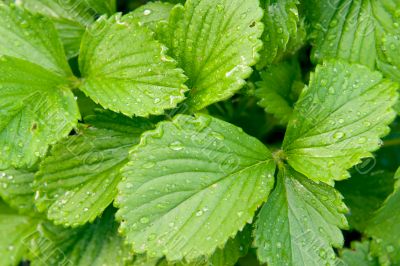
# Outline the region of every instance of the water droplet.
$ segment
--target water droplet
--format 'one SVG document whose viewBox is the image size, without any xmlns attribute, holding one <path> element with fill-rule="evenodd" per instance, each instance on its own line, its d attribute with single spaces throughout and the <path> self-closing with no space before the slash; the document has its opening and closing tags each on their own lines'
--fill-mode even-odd
<svg viewBox="0 0 400 266">
<path fill-rule="evenodd" d="M 338 123 L 343 124 L 344 123 L 344 119 L 340 119 L 339 118 Z"/>
<path fill-rule="evenodd" d="M 152 12 L 151 10 L 147 9 L 146 8 L 143 12 L 143 15 L 146 16 L 150 15 Z"/>
<path fill-rule="evenodd" d="M 329 87 L 328 92 L 331 94 L 335 94 L 335 88 L 333 87 Z"/>
<path fill-rule="evenodd" d="M 156 104 L 161 102 L 161 99 L 159 98 L 155 98 L 154 101 L 155 105 Z"/>
<path fill-rule="evenodd" d="M 342 132 L 336 132 L 333 136 L 334 139 L 342 139 L 343 138 L 345 134 Z"/>
<path fill-rule="evenodd" d="M 238 211 L 240 212 L 237 212 L 238 217 L 241 217 L 243 215 L 243 211 Z"/>
<path fill-rule="evenodd" d="M 169 148 L 175 151 L 179 151 L 183 149 L 184 149 L 184 148 L 183 144 L 179 141 L 176 141 L 172 143 L 169 146 Z"/>
<path fill-rule="evenodd" d="M 277 246 L 278 249 L 282 248 L 282 243 L 281 242 L 277 242 L 276 246 Z"/>
<path fill-rule="evenodd" d="M 198 210 L 200 211 L 196 212 L 196 216 L 198 217 L 203 215 L 203 211 L 202 210 Z"/>
<path fill-rule="evenodd" d="M 90 209 L 87 208 L 84 208 L 83 211 L 86 212 Z"/>
</svg>

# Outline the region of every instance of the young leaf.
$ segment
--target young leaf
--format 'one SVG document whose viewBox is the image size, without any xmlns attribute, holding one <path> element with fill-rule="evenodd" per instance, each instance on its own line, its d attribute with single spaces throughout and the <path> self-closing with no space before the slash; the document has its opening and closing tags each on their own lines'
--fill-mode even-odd
<svg viewBox="0 0 400 266">
<path fill-rule="evenodd" d="M 95 14 L 105 14 L 112 15 L 115 11 L 115 0 L 90 0 L 70 1 L 48 0 L 21 0 L 17 2 L 31 12 L 40 14 L 49 17 L 54 24 L 59 34 L 64 46 L 67 57 L 70 58 L 78 55 L 82 36 L 84 34 L 86 27 L 90 26 L 94 21 Z"/>
<path fill-rule="evenodd" d="M 54 143 L 67 135 L 76 124 L 80 117 L 78 108 L 72 92 L 68 88 L 69 81 L 65 78 L 57 75 L 35 64 L 19 59 L 2 55 L 0 58 L 0 110 L 0 146 L 1 148 L 0 169 L 6 169 L 11 166 L 18 167 L 30 167 L 34 165 L 38 159 L 46 154 L 48 145 Z"/>
<path fill-rule="evenodd" d="M 343 237 L 339 228 L 347 228 L 347 222 L 344 213 L 348 210 L 342 202 L 342 197 L 335 189 L 323 183 L 317 184 L 289 167 L 281 167 L 278 177 L 277 185 L 258 215 L 255 232 L 255 243 L 259 260 L 272 266 L 277 265 L 334 265 L 337 259 L 331 246 L 340 247 L 344 244 Z"/>
<path fill-rule="evenodd" d="M 47 217 L 56 223 L 68 226 L 75 226 L 90 222 L 100 215 L 113 200 L 117 192 L 117 185 L 121 178 L 119 172 L 120 168 L 126 163 L 129 149 L 133 145 L 139 142 L 139 137 L 142 132 L 151 127 L 137 120 L 137 127 L 129 132 L 108 129 L 84 128 L 75 136 L 70 136 L 54 146 L 49 157 L 45 158 L 41 164 L 39 172 L 35 175 L 36 205 L 40 211 L 47 211 Z"/>
<path fill-rule="evenodd" d="M 303 20 L 300 19 L 297 6 L 300 2 L 297 0 L 261 0 L 261 5 L 265 11 L 263 20 L 265 28 L 262 38 L 264 46 L 260 53 L 260 61 L 257 65 L 258 68 L 262 68 L 273 63 L 277 63 L 278 62 L 287 55 L 294 54 L 305 42 L 306 33 Z"/>
<path fill-rule="evenodd" d="M 365 232 L 374 239 L 371 249 L 373 253 L 379 256 L 380 265 L 395 265 L 400 264 L 400 239 L 398 236 L 398 232 L 400 232 L 400 204 L 399 206 L 400 198 L 400 168 L 395 175 L 396 184 L 395 185 L 395 190 L 386 200 L 382 208 L 378 210 L 374 217 L 370 220 Z"/>
<path fill-rule="evenodd" d="M 32 257 L 31 266 L 61 265 L 66 265 L 83 266 L 90 265 L 94 266 L 113 265 L 125 265 L 130 259 L 129 249 L 124 244 L 123 238 L 119 236 L 117 231 L 118 225 L 114 220 L 114 209 L 108 208 L 104 213 L 102 217 L 97 219 L 94 223 L 75 229 L 69 229 L 54 225 L 48 222 L 44 221 L 39 225 L 38 230 L 31 238 L 32 246 Z"/>
<path fill-rule="evenodd" d="M 144 25 L 151 29 L 152 31 L 156 31 L 158 23 L 163 22 L 168 22 L 171 10 L 175 6 L 168 2 L 150 2 L 141 6 L 133 11 L 128 15 L 136 18 Z"/>
<path fill-rule="evenodd" d="M 378 262 L 377 258 L 374 257 L 370 255 L 370 242 L 368 241 L 364 241 L 362 242 L 352 242 L 351 245 L 351 249 L 344 249 L 341 254 L 341 258 L 346 265 L 353 266 L 379 266 L 379 262 Z"/>
<path fill-rule="evenodd" d="M 230 124 L 206 115 L 189 116 L 179 115 L 171 122 L 161 122 L 155 131 L 143 133 L 140 144 L 130 151 L 130 162 L 121 170 L 125 179 L 120 183 L 117 204 L 120 208 L 116 216 L 122 221 L 121 230 L 133 246 L 133 250 L 137 253 L 147 252 L 150 257 L 161 257 L 165 255 L 168 260 L 180 260 L 184 258 L 191 262 L 201 256 L 209 256 L 219 247 L 251 221 L 255 211 L 268 196 L 274 182 L 273 177 L 275 166 L 271 153 L 262 143 L 242 132 L 242 130 Z"/>
<path fill-rule="evenodd" d="M 0 2 L 0 31 L 1 35 L 0 42 L 0 55 L 5 55 L 15 57 L 37 64 L 51 72 L 57 75 L 68 77 L 72 75 L 71 71 L 66 60 L 61 42 L 59 40 L 58 35 L 54 27 L 50 21 L 42 17 L 33 15 L 22 9 L 13 5 L 9 7 Z"/>
<path fill-rule="evenodd" d="M 34 197 L 34 191 L 32 187 L 33 182 L 34 178 L 34 173 L 33 171 L 18 169 L 8 169 L 0 172 L 0 197 L 8 204 L 19 212 L 28 214 L 35 212 L 35 206 L 33 201 Z"/>
<path fill-rule="evenodd" d="M 270 67 L 261 73 L 261 81 L 257 82 L 257 89 L 255 93 L 258 98 L 260 98 L 258 105 L 264 108 L 266 112 L 274 115 L 279 119 L 282 124 L 287 124 L 292 113 L 294 104 L 298 97 L 299 92 L 304 86 L 301 81 L 301 72 L 299 63 L 297 59 L 283 62 L 279 64 Z"/>
<path fill-rule="evenodd" d="M 309 20 L 312 30 L 312 36 L 314 47 L 312 55 L 314 62 L 322 62 L 322 60 L 329 58 L 341 58 L 351 62 L 363 64 L 373 69 L 377 67 L 385 72 L 387 66 L 382 68 L 382 64 L 388 64 L 393 67 L 392 62 L 388 61 L 385 55 L 381 50 L 385 43 L 385 37 L 388 33 L 394 36 L 399 35 L 400 16 L 398 16 L 398 11 L 400 7 L 400 3 L 395 0 L 383 0 L 379 1 L 369 0 L 364 1 L 352 0 L 328 1 L 306 0 L 304 9 L 308 14 Z M 400 46 L 400 40 L 396 37 L 394 46 Z M 393 59 L 397 61 L 398 55 L 398 49 L 397 54 Z"/>
<path fill-rule="evenodd" d="M 22 258 L 27 258 L 28 253 L 29 249 L 29 244 L 26 240 L 36 231 L 37 220 L 31 217 L 19 214 L 15 211 L 11 209 L 0 200 L 0 249 L 1 265 L 8 266 L 18 266 Z"/>
<path fill-rule="evenodd" d="M 147 28 L 139 26 L 138 20 L 126 16 L 122 17 L 118 14 L 108 19 L 102 17 L 87 30 L 82 40 L 82 49 L 79 58 L 80 68 L 83 78 L 80 88 L 87 95 L 104 107 L 128 115 L 148 116 L 150 114 L 162 114 L 165 109 L 173 108 L 184 99 L 184 93 L 187 88 L 182 84 L 187 80 L 180 69 L 176 68 L 176 62 L 165 55 L 166 49 L 163 45 L 154 40 L 152 33 Z"/>
<path fill-rule="evenodd" d="M 171 12 L 169 23 L 161 29 L 158 35 L 161 40 L 171 49 L 170 53 L 178 61 L 180 66 L 189 78 L 188 83 L 190 90 L 187 103 L 188 107 L 193 110 L 199 110 L 213 103 L 229 98 L 245 84 L 244 79 L 248 78 L 252 71 L 251 67 L 256 63 L 259 57 L 258 52 L 263 45 L 258 38 L 262 35 L 263 26 L 260 22 L 262 15 L 262 11 L 257 0 L 187 0 L 184 6 L 176 5 Z"/>
<path fill-rule="evenodd" d="M 395 113 L 391 107 L 397 102 L 397 85 L 383 79 L 380 73 L 371 71 L 364 66 L 347 64 L 341 61 L 330 61 L 318 66 L 311 76 L 309 86 L 304 89 L 295 107 L 293 115 L 289 122 L 283 145 L 289 164 L 297 171 L 316 181 L 330 182 L 343 179 L 349 176 L 347 169 L 358 163 L 363 158 L 372 156 L 371 152 L 377 150 L 380 146 L 381 142 L 380 138 L 389 132 L 389 125 L 395 117 Z"/>
</svg>

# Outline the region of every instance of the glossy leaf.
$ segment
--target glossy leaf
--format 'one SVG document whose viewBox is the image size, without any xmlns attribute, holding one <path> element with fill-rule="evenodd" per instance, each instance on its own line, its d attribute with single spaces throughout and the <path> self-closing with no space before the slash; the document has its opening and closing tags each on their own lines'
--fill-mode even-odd
<svg viewBox="0 0 400 266">
<path fill-rule="evenodd" d="M 31 266 L 37 266 L 58 265 L 79 266 L 94 265 L 92 266 L 115 265 L 124 265 L 131 260 L 131 256 L 129 250 L 124 244 L 123 238 L 119 236 L 117 232 L 118 224 L 113 220 L 114 216 L 114 211 L 110 208 L 104 212 L 102 217 L 97 219 L 94 223 L 75 229 L 69 229 L 54 225 L 48 222 L 44 221 L 40 223 L 37 232 L 31 237 L 32 249 L 32 255 Z"/>
<path fill-rule="evenodd" d="M 362 158 L 371 157 L 371 152 L 377 150 L 381 144 L 380 138 L 390 133 L 388 125 L 395 119 L 395 113 L 391 107 L 396 103 L 398 97 L 396 84 L 382 78 L 380 73 L 371 71 L 366 67 L 359 65 L 352 65 L 339 61 L 329 61 L 323 65 L 319 65 L 311 76 L 309 86 L 304 89 L 295 107 L 293 115 L 289 122 L 283 145 L 288 163 L 295 169 L 313 180 L 327 182 L 344 179 L 349 176 L 347 169 L 359 163 Z"/>
<path fill-rule="evenodd" d="M 278 62 L 288 55 L 292 55 L 305 43 L 306 33 L 304 23 L 300 17 L 297 5 L 299 4 L 299 0 L 261 0 L 261 5 L 264 10 L 264 15 L 263 20 L 265 28 L 262 38 L 264 46 L 260 54 L 260 61 L 256 67 L 261 68 Z"/>
<path fill-rule="evenodd" d="M 17 210 L 21 213 L 28 214 L 32 214 L 36 209 L 33 201 L 34 197 L 34 191 L 32 187 L 34 178 L 34 170 L 11 169 L 7 169 L 0 172 L 0 197 L 12 207 Z"/>
<path fill-rule="evenodd" d="M 185 72 L 189 79 L 187 83 L 190 89 L 186 108 L 193 110 L 199 110 L 213 103 L 229 98 L 245 84 L 244 79 L 248 78 L 252 72 L 251 66 L 255 64 L 259 58 L 258 51 L 262 48 L 262 43 L 259 39 L 263 30 L 263 26 L 260 22 L 262 15 L 262 11 L 257 0 L 244 1 L 240 0 L 188 0 L 184 6 L 178 5 L 172 9 L 169 22 L 160 30 L 158 35 L 161 41 L 170 48 L 170 54 L 178 61 L 179 65 Z"/>
<path fill-rule="evenodd" d="M 277 265 L 335 265 L 337 259 L 332 247 L 341 247 L 344 241 L 340 228 L 347 228 L 347 222 L 344 214 L 347 210 L 339 193 L 333 188 L 323 183 L 317 184 L 289 167 L 284 166 L 280 170 L 276 187 L 262 208 L 257 219 L 255 233 L 255 243 L 259 260 L 272 266 Z"/>
<path fill-rule="evenodd" d="M 157 27 L 158 23 L 163 22 L 168 22 L 171 10 L 175 6 L 169 2 L 149 2 L 146 4 L 141 6 L 128 14 L 134 18 L 137 18 L 140 22 L 142 24 L 154 31 L 157 31 Z"/>
<path fill-rule="evenodd" d="M 78 55 L 80 47 L 81 38 L 85 31 L 86 27 L 90 26 L 94 21 L 95 14 L 106 14 L 110 15 L 114 13 L 116 8 L 115 0 L 88 0 L 70 1 L 48 0 L 21 0 L 17 2 L 31 12 L 40 14 L 51 19 L 54 24 L 63 43 L 66 54 L 68 58 Z"/>
<path fill-rule="evenodd" d="M 368 0 L 364 1 L 354 0 L 323 1 L 313 0 L 306 0 L 304 9 L 308 14 L 309 20 L 312 30 L 312 38 L 314 43 L 313 56 L 314 62 L 321 62 L 326 59 L 331 58 L 341 58 L 351 62 L 363 64 L 373 69 L 377 68 L 385 73 L 388 77 L 399 77 L 400 73 L 398 68 L 399 66 L 395 61 L 399 59 L 398 52 L 395 48 L 400 46 L 400 39 L 391 37 L 400 35 L 400 17 L 397 12 L 400 8 L 400 3 L 396 0 L 384 0 L 380 1 Z M 392 43 L 387 47 L 389 37 Z"/>
<path fill-rule="evenodd" d="M 52 24 L 48 19 L 38 16 L 33 15 L 22 9 L 13 5 L 9 7 L 0 2 L 0 33 L 2 37 L 0 39 L 0 55 L 5 55 L 19 58 L 39 65 L 49 71 L 57 75 L 68 77 L 72 75 L 66 60 L 63 49 L 56 30 Z"/>
<path fill-rule="evenodd" d="M 135 253 L 146 253 L 151 257 L 165 257 L 171 261 L 185 259 L 192 261 L 201 256 L 210 256 L 216 248 L 223 245 L 249 222 L 251 221 L 255 211 L 268 196 L 274 182 L 273 177 L 275 166 L 271 154 L 265 146 L 257 140 L 245 134 L 238 128 L 230 124 L 206 115 L 191 116 L 179 115 L 171 122 L 161 122 L 155 131 L 144 133 L 140 143 L 131 150 L 128 164 L 122 170 L 124 179 L 119 186 L 119 195 L 117 199 L 118 212 L 117 217 L 122 221 L 121 230 L 133 247 Z"/>
<path fill-rule="evenodd" d="M 187 88 L 182 84 L 187 80 L 181 70 L 176 67 L 176 62 L 165 54 L 166 48 L 155 40 L 152 33 L 147 28 L 140 26 L 138 21 L 128 16 L 122 17 L 119 13 L 108 19 L 101 17 L 85 34 L 82 41 L 82 49 L 79 59 L 80 68 L 83 78 L 80 89 L 97 103 L 108 109 L 128 115 L 148 116 L 150 114 L 162 114 L 165 109 L 173 108 L 185 98 L 184 93 Z M 117 52 L 109 54 L 111 49 Z"/>
<path fill-rule="evenodd" d="M 38 159 L 46 154 L 48 146 L 67 136 L 75 125 L 80 117 L 78 108 L 72 92 L 68 89 L 69 81 L 65 78 L 57 75 L 35 64 L 20 59 L 4 56 L 0 58 L 0 110 L 0 146 L 1 148 L 0 169 L 6 169 L 12 166 L 17 167 L 30 167 L 34 165 Z"/>
<path fill-rule="evenodd" d="M 140 134 L 151 127 L 148 123 L 144 123 L 140 120 L 132 120 L 130 126 L 135 129 L 119 131 L 117 127 L 115 130 L 89 127 L 81 129 L 77 135 L 70 136 L 53 147 L 50 155 L 41 163 L 39 171 L 35 176 L 36 204 L 40 211 L 46 211 L 48 218 L 58 224 L 69 226 L 75 226 L 90 222 L 100 215 L 113 200 L 117 192 L 117 185 L 121 178 L 119 170 L 127 161 L 128 151 L 134 144 L 138 143 Z M 118 116 L 113 119 L 118 120 Z M 95 117 L 91 119 L 96 121 Z M 136 128 L 132 126 L 136 124 Z"/>
<path fill-rule="evenodd" d="M 36 229 L 37 221 L 36 219 L 31 217 L 19 214 L 15 211 L 10 208 L 6 205 L 0 200 L 0 247 L 1 265 L 8 266 L 17 266 L 23 258 L 28 258 L 28 254 L 30 250 L 29 243 L 28 241 Z"/>
</svg>

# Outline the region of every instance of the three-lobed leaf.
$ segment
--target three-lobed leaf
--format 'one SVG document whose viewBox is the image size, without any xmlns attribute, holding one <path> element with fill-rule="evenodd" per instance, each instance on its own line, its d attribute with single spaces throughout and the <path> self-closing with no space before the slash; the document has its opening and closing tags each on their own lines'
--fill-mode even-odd
<svg viewBox="0 0 400 266">
<path fill-rule="evenodd" d="M 185 259 L 192 261 L 198 257 L 211 255 L 217 247 L 224 245 L 226 241 L 244 227 L 246 223 L 251 221 L 256 210 L 266 199 L 274 183 L 273 175 L 275 170 L 275 165 L 271 154 L 265 146 L 257 140 L 245 134 L 238 128 L 230 124 L 206 115 L 189 116 L 185 115 L 178 115 L 170 122 L 161 122 L 154 131 L 147 132 L 142 135 L 141 142 L 131 150 L 128 163 L 122 170 L 124 178 L 119 187 L 117 218 L 121 220 L 121 230 L 133 247 L 135 253 L 146 253 L 151 257 L 165 257 L 170 261 Z"/>
<path fill-rule="evenodd" d="M 116 14 L 109 18 L 101 17 L 87 30 L 82 39 L 82 48 L 79 58 L 79 66 L 83 77 L 80 89 L 97 103 L 110 110 L 128 115 L 148 116 L 150 114 L 162 114 L 164 110 L 173 108 L 185 98 L 184 93 L 187 89 L 184 84 L 186 78 L 181 69 L 176 68 L 176 62 L 166 55 L 166 47 L 153 39 L 153 33 L 145 27 L 139 25 L 139 20 L 130 16 L 123 16 Z M 111 49 L 114 53 L 108 53 Z"/>
<path fill-rule="evenodd" d="M 359 162 L 363 158 L 372 156 L 371 152 L 377 150 L 381 144 L 380 138 L 387 134 L 390 130 L 388 126 L 394 119 L 396 115 L 392 108 L 398 99 L 397 91 L 398 85 L 382 78 L 381 73 L 371 71 L 365 66 L 348 64 L 342 61 L 330 61 L 318 66 L 311 76 L 309 86 L 304 88 L 296 105 L 291 119 L 289 122 L 283 144 L 283 148 L 288 162 L 294 169 L 312 179 L 317 181 L 330 182 L 343 179 L 349 176 L 347 170 Z"/>
</svg>

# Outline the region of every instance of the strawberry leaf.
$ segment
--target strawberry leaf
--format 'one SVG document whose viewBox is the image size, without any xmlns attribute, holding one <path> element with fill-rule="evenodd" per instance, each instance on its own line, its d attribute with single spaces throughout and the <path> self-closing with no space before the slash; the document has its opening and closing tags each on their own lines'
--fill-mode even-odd
<svg viewBox="0 0 400 266">
<path fill-rule="evenodd" d="M 267 262 L 270 266 L 279 265 L 334 265 L 337 260 L 335 253 L 331 246 L 341 247 L 344 241 L 340 228 L 347 228 L 347 223 L 344 213 L 348 210 L 342 201 L 342 197 L 335 189 L 323 183 L 317 184 L 289 167 L 281 167 L 278 176 L 277 185 L 258 215 L 255 232 L 255 244 L 257 248 L 257 255 L 261 262 Z"/>
<path fill-rule="evenodd" d="M 122 17 L 118 14 L 108 18 L 102 17 L 86 31 L 82 41 L 82 50 L 79 58 L 79 62 L 83 79 L 80 89 L 97 103 L 108 109 L 128 115 L 148 116 L 150 114 L 162 114 L 165 109 L 173 108 L 185 98 L 184 93 L 187 88 L 183 84 L 186 79 L 181 70 L 177 68 L 175 61 L 165 55 L 166 48 L 155 40 L 152 33 L 146 28 L 139 25 L 139 21 L 128 16 Z M 115 49 L 115 53 L 107 53 L 111 49 Z"/>
<path fill-rule="evenodd" d="M 371 157 L 371 152 L 377 150 L 381 144 L 380 138 L 389 133 L 389 125 L 395 117 L 395 113 L 392 108 L 397 100 L 397 85 L 387 80 L 383 79 L 380 73 L 371 71 L 366 67 L 359 65 L 352 65 L 339 61 L 329 61 L 323 65 L 319 65 L 311 76 L 309 86 L 304 89 L 295 107 L 293 115 L 289 122 L 283 145 L 288 163 L 299 172 L 316 181 L 331 182 L 349 177 L 347 169 L 359 163 L 362 158 Z"/>
<path fill-rule="evenodd" d="M 170 261 L 185 259 L 192 261 L 201 256 L 210 256 L 216 248 L 223 245 L 249 222 L 251 221 L 255 211 L 266 198 L 272 188 L 275 165 L 270 152 L 257 140 L 245 134 L 238 128 L 230 124 L 206 115 L 191 116 L 179 115 L 171 122 L 161 122 L 155 131 L 143 133 L 140 144 L 131 150 L 128 164 L 122 170 L 124 178 L 119 187 L 119 195 L 116 203 L 120 208 L 116 216 L 122 221 L 121 230 L 133 247 L 135 253 L 146 253 L 151 257 L 160 257 L 165 256 Z M 219 226 L 224 222 L 224 227 Z"/>
</svg>

